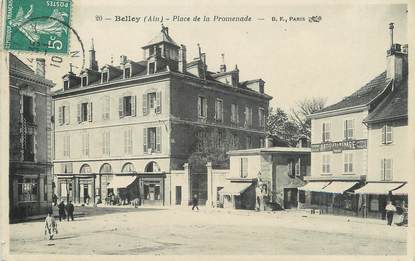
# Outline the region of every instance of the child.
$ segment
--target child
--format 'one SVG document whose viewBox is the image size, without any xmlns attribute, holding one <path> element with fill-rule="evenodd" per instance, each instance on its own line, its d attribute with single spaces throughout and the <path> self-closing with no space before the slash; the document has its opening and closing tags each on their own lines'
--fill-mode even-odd
<svg viewBox="0 0 415 261">
<path fill-rule="evenodd" d="M 49 240 L 52 240 L 55 233 L 58 234 L 57 225 L 55 218 L 54 219 L 52 210 L 50 210 L 45 220 L 45 235 L 49 234 Z"/>
</svg>

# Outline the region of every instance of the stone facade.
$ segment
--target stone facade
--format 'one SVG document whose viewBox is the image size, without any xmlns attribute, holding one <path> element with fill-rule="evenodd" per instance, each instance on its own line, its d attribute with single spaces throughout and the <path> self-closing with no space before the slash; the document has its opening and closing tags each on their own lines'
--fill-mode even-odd
<svg viewBox="0 0 415 261">
<path fill-rule="evenodd" d="M 51 104 L 51 94 L 50 90 L 54 85 L 51 81 L 44 78 L 44 61 L 43 59 L 37 59 L 37 67 L 43 68 L 42 70 L 36 72 L 11 53 L 9 56 L 10 72 L 10 166 L 9 176 L 10 188 L 9 194 L 10 204 L 10 217 L 12 221 L 34 215 L 45 214 L 51 206 L 52 196 L 52 186 L 53 182 L 51 158 L 51 119 L 52 113 Z"/>
<path fill-rule="evenodd" d="M 69 197 L 78 203 L 86 203 L 86 197 L 94 201 L 106 199 L 110 192 L 115 192 L 122 188 L 113 187 L 115 176 L 131 175 L 138 178 L 139 192 L 128 197 L 127 201 L 137 198 L 144 204 L 180 205 L 187 203 L 192 193 L 192 185 L 188 188 L 188 184 L 198 185 L 179 174 L 185 172 L 189 157 L 199 149 L 207 146 L 206 141 L 209 137 L 213 137 L 214 145 L 226 151 L 226 140 L 233 139 L 241 141 L 232 143 L 239 148 L 258 147 L 265 142 L 265 118 L 271 97 L 263 93 L 263 89 L 257 91 L 250 89 L 251 83 L 243 82 L 224 83 L 219 80 L 227 75 L 235 75 L 235 71 L 219 73 L 208 71 L 204 53 L 190 63 L 186 62 L 186 47 L 177 45 L 170 37 L 167 29 L 163 27 L 162 32 L 144 48 L 145 61 L 134 62 L 121 55 L 120 65 L 105 65 L 98 72 L 97 61 L 90 61 L 90 68 L 83 70 L 78 76 L 71 72 L 64 76 L 64 88 L 53 95 L 54 111 L 56 119 L 54 133 L 55 146 L 54 171 L 58 184 L 58 193 L 61 198 Z M 199 191 L 202 204 L 206 199 L 206 184 L 194 189 Z M 249 112 L 249 121 L 246 125 L 245 111 Z M 91 48 L 90 57 L 95 58 L 95 50 Z M 231 104 L 236 104 L 239 108 L 236 113 Z M 206 169 L 201 178 L 206 181 Z M 104 164 L 108 173 L 102 172 Z M 182 201 L 178 202 L 178 196 Z"/>
</svg>

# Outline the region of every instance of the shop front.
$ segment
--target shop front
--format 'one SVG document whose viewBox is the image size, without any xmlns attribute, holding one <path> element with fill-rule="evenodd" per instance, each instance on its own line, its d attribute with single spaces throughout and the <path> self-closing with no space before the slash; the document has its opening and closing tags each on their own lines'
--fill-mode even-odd
<svg viewBox="0 0 415 261">
<path fill-rule="evenodd" d="M 319 213 L 350 216 L 357 216 L 359 209 L 359 197 L 351 192 L 355 189 L 360 186 L 360 183 L 356 181 L 331 181 L 321 182 L 311 181 L 299 190 L 305 192 L 305 198 L 301 204 L 301 208 L 306 208 L 317 209 Z"/>
<path fill-rule="evenodd" d="M 255 187 L 252 182 L 236 182 L 232 181 L 225 184 L 224 188 L 219 191 L 219 195 L 220 201 L 224 208 L 243 209 L 254 210 L 255 208 L 256 196 Z"/>
<path fill-rule="evenodd" d="M 408 200 L 407 192 L 405 188 L 407 184 L 400 182 L 368 182 L 367 184 L 359 189 L 355 190 L 356 194 L 360 195 L 361 202 L 360 206 L 360 216 L 365 217 L 372 218 L 385 219 L 386 215 L 385 208 L 388 200 L 391 200 L 394 205 L 399 208 L 404 204 L 407 206 Z"/>
</svg>

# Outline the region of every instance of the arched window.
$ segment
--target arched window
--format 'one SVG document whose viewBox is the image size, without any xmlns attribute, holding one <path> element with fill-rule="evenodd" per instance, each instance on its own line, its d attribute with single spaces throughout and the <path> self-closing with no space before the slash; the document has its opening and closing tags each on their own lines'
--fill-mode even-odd
<svg viewBox="0 0 415 261">
<path fill-rule="evenodd" d="M 83 164 L 85 165 L 82 165 L 80 169 L 80 173 L 83 174 L 91 173 L 91 169 L 89 165 L 87 164 Z"/>
<path fill-rule="evenodd" d="M 101 171 L 99 172 L 103 174 L 112 173 L 112 168 L 110 164 L 106 163 L 105 163 L 101 166 L 100 170 Z"/>
<path fill-rule="evenodd" d="M 148 163 L 145 168 L 145 172 L 160 172 L 161 170 L 159 166 L 156 162 L 152 161 Z"/>
<path fill-rule="evenodd" d="M 130 173 L 135 172 L 135 169 L 133 164 L 131 163 L 126 163 L 122 168 L 121 172 L 124 173 Z"/>
</svg>

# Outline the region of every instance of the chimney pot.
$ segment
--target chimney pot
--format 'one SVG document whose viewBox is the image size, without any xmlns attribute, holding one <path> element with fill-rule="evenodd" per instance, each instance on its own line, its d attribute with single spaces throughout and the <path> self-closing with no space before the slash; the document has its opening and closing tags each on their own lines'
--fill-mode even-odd
<svg viewBox="0 0 415 261">
<path fill-rule="evenodd" d="M 36 65 L 35 74 L 44 78 L 45 76 L 45 59 L 43 58 L 36 58 Z"/>
</svg>

